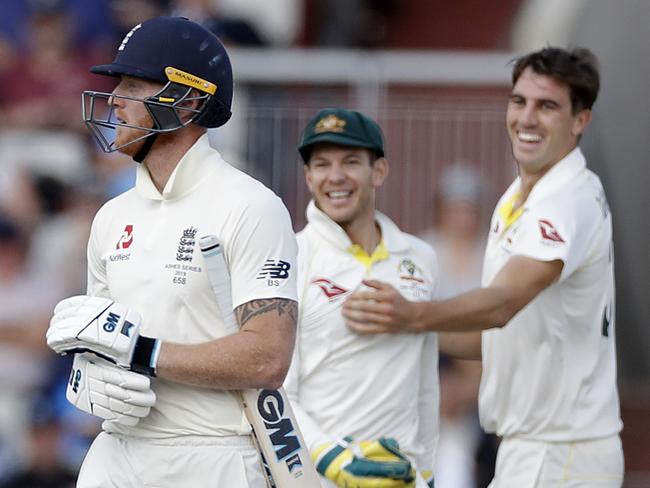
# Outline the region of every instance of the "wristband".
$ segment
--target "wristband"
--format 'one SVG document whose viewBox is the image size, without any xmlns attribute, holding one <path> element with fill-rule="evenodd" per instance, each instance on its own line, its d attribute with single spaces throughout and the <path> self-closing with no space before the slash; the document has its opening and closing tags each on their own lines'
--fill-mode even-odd
<svg viewBox="0 0 650 488">
<path fill-rule="evenodd" d="M 139 336 L 135 346 L 130 369 L 135 372 L 149 376 L 154 377 L 156 376 L 156 367 L 160 350 L 161 342 L 159 339 L 152 338 L 143 336 Z"/>
</svg>

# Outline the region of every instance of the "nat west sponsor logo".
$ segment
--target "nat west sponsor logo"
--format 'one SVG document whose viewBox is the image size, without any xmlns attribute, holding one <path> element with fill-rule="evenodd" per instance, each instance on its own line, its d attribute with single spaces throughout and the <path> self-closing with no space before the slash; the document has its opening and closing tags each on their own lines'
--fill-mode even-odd
<svg viewBox="0 0 650 488">
<path fill-rule="evenodd" d="M 184 230 L 180 238 L 176 256 L 176 261 L 192 261 L 193 253 L 195 245 L 195 237 L 198 230 L 193 227 Z"/>
<path fill-rule="evenodd" d="M 539 219 L 538 223 L 543 240 L 561 243 L 565 242 L 559 233 L 555 228 L 551 222 L 545 219 Z"/>
<path fill-rule="evenodd" d="M 276 390 L 272 390 L 262 389 L 258 397 L 257 406 L 258 411 L 263 419 L 266 432 L 270 440 L 276 455 L 278 462 L 284 462 L 290 474 L 295 469 L 299 469 L 303 464 L 299 454 L 304 448 L 295 432 L 295 427 L 292 422 L 291 418 L 284 416 L 285 410 L 285 406 L 283 396 Z"/>
<path fill-rule="evenodd" d="M 334 300 L 339 296 L 348 292 L 348 290 L 336 284 L 328 279 L 324 278 L 318 278 L 312 281 L 312 283 L 318 286 L 326 296 L 327 296 L 328 300 Z"/>
<path fill-rule="evenodd" d="M 257 279 L 284 279 L 288 278 L 289 274 L 289 270 L 291 267 L 290 263 L 285 261 L 268 259 L 258 274 Z"/>
<path fill-rule="evenodd" d="M 133 242 L 133 225 L 130 224 L 125 226 L 123 233 L 119 239 L 116 245 L 116 249 L 128 249 Z"/>
<path fill-rule="evenodd" d="M 403 258 L 398 267 L 398 270 L 400 274 L 400 279 L 406 280 L 410 280 L 415 281 L 419 283 L 425 283 L 421 276 L 421 271 L 412 260 L 408 258 Z"/>
</svg>

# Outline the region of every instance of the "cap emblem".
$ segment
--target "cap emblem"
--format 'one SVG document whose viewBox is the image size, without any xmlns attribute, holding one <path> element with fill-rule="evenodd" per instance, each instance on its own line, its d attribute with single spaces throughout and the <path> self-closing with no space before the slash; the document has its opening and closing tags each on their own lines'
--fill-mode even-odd
<svg viewBox="0 0 650 488">
<path fill-rule="evenodd" d="M 346 124 L 346 121 L 336 116 L 336 115 L 331 114 L 319 120 L 316 124 L 314 128 L 314 133 L 333 132 L 339 133 L 343 132 L 344 128 Z"/>
</svg>

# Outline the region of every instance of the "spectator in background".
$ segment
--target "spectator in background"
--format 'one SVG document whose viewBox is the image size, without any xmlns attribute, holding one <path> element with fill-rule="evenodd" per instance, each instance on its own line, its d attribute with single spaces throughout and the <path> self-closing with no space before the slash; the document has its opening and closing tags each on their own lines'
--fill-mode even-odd
<svg viewBox="0 0 650 488">
<path fill-rule="evenodd" d="M 139 24 L 145 20 L 165 14 L 170 6 L 170 0 L 109 0 L 109 15 L 115 29 L 118 42 L 131 30 L 133 26 Z"/>
<path fill-rule="evenodd" d="M 485 231 L 482 210 L 484 192 L 479 174 L 474 167 L 463 164 L 456 164 L 445 169 L 442 173 L 439 185 L 435 193 L 434 224 L 432 228 L 424 232 L 420 237 L 431 245 L 438 253 L 440 272 L 443 279 L 440 284 L 439 292 L 441 298 L 447 298 L 472 289 L 480 285 L 483 256 L 485 245 L 484 235 Z"/>
<path fill-rule="evenodd" d="M 434 226 L 419 236 L 437 250 L 440 275 L 439 293 L 442 300 L 480 286 L 486 224 L 482 210 L 486 193 L 477 169 L 469 164 L 459 163 L 447 167 L 443 170 L 434 195 Z M 441 353 L 440 374 L 441 403 L 440 408 L 440 437 L 435 468 L 436 487 L 441 488 L 468 488 L 485 487 L 487 483 L 481 482 L 479 473 L 486 469 L 493 473 L 495 451 L 485 459 L 480 458 L 480 465 L 477 451 L 484 446 L 494 445 L 496 439 L 483 433 L 478 422 L 477 407 L 481 368 L 480 362 L 451 358 Z"/>
<path fill-rule="evenodd" d="M 131 158 L 119 152 L 107 153 L 97 150 L 93 156 L 93 168 L 97 180 L 97 184 L 103 189 L 106 199 L 113 198 L 135 186 L 136 174 L 136 169 Z"/>
<path fill-rule="evenodd" d="M 334 47 L 351 47 L 376 48 L 381 47 L 385 40 L 388 22 L 390 17 L 399 11 L 399 2 L 392 0 L 316 0 L 308 4 L 303 36 L 305 44 L 310 45 Z"/>
<path fill-rule="evenodd" d="M 74 488 L 76 475 L 73 469 L 66 466 L 62 461 L 62 453 L 60 448 L 62 435 L 61 412 L 57 411 L 56 406 L 52 405 L 51 399 L 44 395 L 36 395 L 30 405 L 31 423 L 28 439 L 28 461 L 24 468 L 5 482 L 0 482 L 0 488 Z"/>
<path fill-rule="evenodd" d="M 53 359 L 46 347 L 43 338 L 48 325 L 51 308 L 61 296 L 58 290 L 58 283 L 42 273 L 29 272 L 28 265 L 29 236 L 12 220 L 4 214 L 0 214 L 0 392 L 0 479 L 4 478 L 13 471 L 22 467 L 26 463 L 29 414 L 25 406 L 30 403 L 34 391 L 45 383 L 49 361 Z"/>
<path fill-rule="evenodd" d="M 31 14 L 36 11 L 64 12 L 71 17 L 70 28 L 76 45 L 82 45 L 86 48 L 101 49 L 115 37 L 108 15 L 108 4 L 111 0 L 2 0 L 2 16 L 0 16 L 0 36 L 12 49 L 22 53 L 27 50 L 30 43 L 29 29 L 27 28 Z"/>
<path fill-rule="evenodd" d="M 0 77 L 0 103 L 3 107 L 4 122 L 14 128 L 19 127 L 79 130 L 82 126 L 79 100 L 80 94 L 90 81 L 87 66 L 91 64 L 94 53 L 83 49 L 75 41 L 72 17 L 56 3 L 54 6 L 39 5 L 30 10 L 27 25 L 27 44 L 24 52 L 8 62 L 4 68 L 4 76 Z M 108 88 L 113 85 L 106 84 L 103 88 Z"/>
<path fill-rule="evenodd" d="M 89 227 L 94 215 L 106 198 L 104 190 L 91 181 L 75 186 L 65 185 L 53 177 L 47 176 L 37 176 L 33 179 L 38 197 L 41 216 L 38 224 L 34 230 L 29 258 L 31 267 L 40 273 L 56 277 L 62 296 L 84 293 L 86 284 L 86 268 L 85 247 L 89 233 Z"/>
<path fill-rule="evenodd" d="M 243 19 L 233 17 L 219 14 L 219 0 L 174 0 L 171 6 L 170 15 L 175 16 L 183 16 L 189 18 L 202 25 L 216 35 L 227 45 L 250 46 L 262 46 L 266 44 L 251 24 Z"/>
</svg>

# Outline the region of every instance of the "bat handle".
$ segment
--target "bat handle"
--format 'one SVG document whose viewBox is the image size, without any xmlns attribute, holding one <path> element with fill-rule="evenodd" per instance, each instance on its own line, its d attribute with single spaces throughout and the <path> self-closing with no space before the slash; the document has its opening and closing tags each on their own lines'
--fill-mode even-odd
<svg viewBox="0 0 650 488">
<path fill-rule="evenodd" d="M 230 277 L 223 253 L 223 249 L 217 237 L 213 235 L 209 235 L 199 238 L 199 245 L 203 257 L 208 279 L 215 295 L 218 307 L 221 314 L 227 331 L 231 334 L 239 331 L 239 326 L 233 313 L 230 285 Z"/>
</svg>

